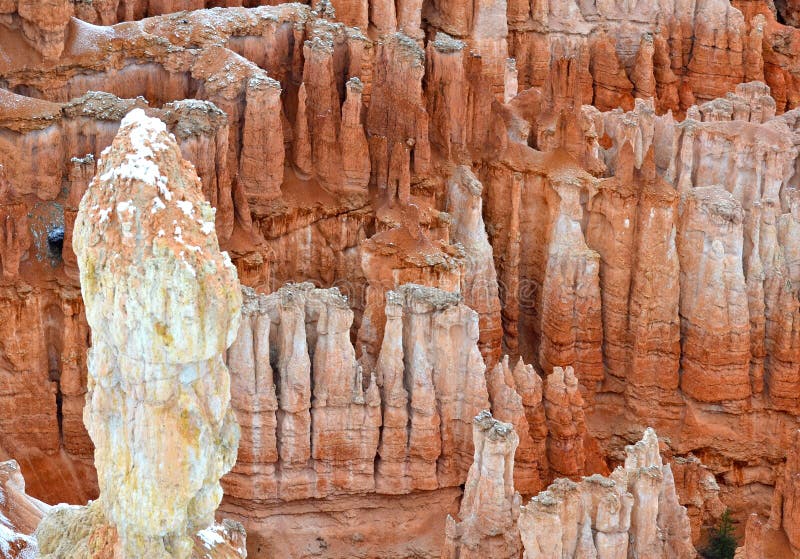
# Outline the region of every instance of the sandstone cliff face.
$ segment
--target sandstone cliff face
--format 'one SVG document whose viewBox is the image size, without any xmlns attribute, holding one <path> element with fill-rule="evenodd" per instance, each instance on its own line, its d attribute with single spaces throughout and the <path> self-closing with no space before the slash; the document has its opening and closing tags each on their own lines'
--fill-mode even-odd
<svg viewBox="0 0 800 559">
<path fill-rule="evenodd" d="M 93 446 L 80 418 L 88 392 L 86 349 L 90 346 L 86 307 L 80 296 L 73 232 L 80 201 L 126 113 L 137 107 L 162 120 L 201 179 L 204 198 L 215 208 L 216 235 L 255 301 L 226 356 L 233 372 L 232 403 L 244 426 L 239 462 L 225 482 L 228 511 L 266 529 L 310 512 L 331 556 L 349 556 L 356 543 L 369 553 L 385 554 L 386 529 L 364 530 L 341 513 L 343 506 L 389 518 L 398 501 L 437 511 L 413 520 L 425 553 L 438 554 L 441 530 L 473 457 L 470 415 L 487 407 L 518 431 L 517 490 L 532 495 L 558 476 L 603 472 L 646 425 L 657 427 L 676 456 L 698 455 L 736 513 L 768 507 L 798 414 L 797 223 L 798 31 L 779 22 L 791 21 L 792 4 L 754 0 L 599 2 L 346 2 L 254 6 L 260 2 L 101 0 L 85 2 L 10 0 L 0 8 L 0 284 L 0 445 L 20 461 L 31 493 L 49 501 L 84 502 L 98 493 L 91 461 Z M 464 303 L 435 310 L 400 289 L 407 282 L 439 290 Z M 720 507 L 691 506 L 694 537 Z M 291 301 L 263 303 L 291 281 L 339 292 L 290 287 Z M 310 528 L 291 555 L 322 550 Z M 681 503 L 694 502 L 697 483 L 678 484 Z M 407 541 L 386 543 L 398 555 L 410 553 Z"/>
</svg>

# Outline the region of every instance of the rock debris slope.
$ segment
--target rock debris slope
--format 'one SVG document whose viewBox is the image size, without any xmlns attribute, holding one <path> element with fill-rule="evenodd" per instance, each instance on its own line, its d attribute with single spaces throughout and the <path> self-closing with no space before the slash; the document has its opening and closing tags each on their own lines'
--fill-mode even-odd
<svg viewBox="0 0 800 559">
<path fill-rule="evenodd" d="M 47 502 L 86 503 L 110 482 L 93 467 L 97 433 L 84 428 L 83 411 L 103 389 L 88 374 L 91 365 L 119 358 L 174 365 L 205 362 L 214 347 L 231 369 L 231 405 L 243 426 L 239 455 L 201 468 L 224 476 L 223 511 L 247 525 L 252 556 L 440 556 L 447 515 L 457 515 L 474 453 L 471 418 L 486 407 L 518 433 L 514 486 L 527 498 L 559 478 L 608 473 L 648 425 L 660 433 L 695 543 L 727 505 L 741 521 L 758 512 L 748 533 L 753 542 L 776 498 L 791 503 L 784 476 L 800 414 L 798 314 L 800 36 L 793 2 L 764 0 L 365 1 L 331 0 L 312 5 L 234 0 L 0 0 L 0 456 L 18 460 L 30 494 Z M 78 208 L 92 178 L 130 169 L 102 155 L 133 108 L 159 120 L 200 179 L 203 197 L 217 212 L 200 215 L 199 195 L 187 211 L 162 201 L 174 221 L 158 227 L 188 263 L 173 270 L 203 279 L 195 250 L 207 238 L 186 229 L 184 219 L 213 230 L 247 290 L 241 327 L 212 332 L 204 321 L 186 322 L 183 339 L 153 322 L 153 328 L 187 344 L 180 359 L 150 356 L 141 335 L 120 339 L 127 323 L 104 325 L 111 354 L 87 358 L 94 312 L 80 294 Z M 125 212 L 127 198 L 94 209 L 92 228 L 136 216 Z M 768 557 L 781 532 L 775 513 L 762 548 Z M 201 438 L 226 434 L 216 407 Z M 240 296 L 234 288 L 211 302 L 221 308 Z M 205 503 L 220 498 L 217 490 L 196 487 Z"/>
</svg>

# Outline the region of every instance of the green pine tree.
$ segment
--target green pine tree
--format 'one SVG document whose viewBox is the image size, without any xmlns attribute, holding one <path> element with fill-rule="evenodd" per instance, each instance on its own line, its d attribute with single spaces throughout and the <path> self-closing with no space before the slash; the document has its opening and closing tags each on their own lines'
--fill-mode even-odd
<svg viewBox="0 0 800 559">
<path fill-rule="evenodd" d="M 733 533 L 734 531 L 733 521 L 730 513 L 730 509 L 726 509 L 720 518 L 719 522 L 717 527 L 711 529 L 709 544 L 703 552 L 703 556 L 707 559 L 733 559 L 737 546 L 737 540 Z"/>
</svg>

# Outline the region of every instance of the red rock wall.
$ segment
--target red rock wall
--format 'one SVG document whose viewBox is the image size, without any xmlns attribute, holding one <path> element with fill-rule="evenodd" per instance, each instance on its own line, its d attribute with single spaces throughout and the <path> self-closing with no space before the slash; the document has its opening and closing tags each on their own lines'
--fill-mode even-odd
<svg viewBox="0 0 800 559">
<path fill-rule="evenodd" d="M 92 494 L 91 443 L 82 427 L 86 330 L 70 236 L 78 202 L 125 113 L 136 105 L 163 119 L 203 181 L 204 193 L 217 209 L 217 230 L 246 284 L 267 295 L 289 281 L 311 281 L 320 288 L 338 287 L 353 314 L 325 335 L 327 347 L 360 366 L 364 403 L 324 403 L 314 395 L 343 380 L 313 349 L 305 355 L 300 382 L 259 349 L 259 338 L 268 335 L 270 348 L 290 347 L 303 331 L 314 332 L 318 307 L 255 312 L 230 358 L 243 367 L 232 392 L 245 436 L 236 473 L 229 478 L 229 508 L 267 534 L 312 508 L 321 528 L 338 522 L 337 502 L 384 508 L 391 494 L 439 508 L 442 520 L 471 464 L 471 416 L 485 404 L 519 431 L 517 489 L 538 491 L 555 476 L 597 472 L 621 458 L 624 446 L 650 425 L 669 441 L 671 454 L 699 456 L 720 483 L 722 499 L 738 512 L 767 509 L 800 412 L 796 240 L 800 239 L 798 199 L 798 38 L 786 2 L 774 14 L 764 0 L 552 2 L 332 2 L 204 10 L 221 2 L 91 2 L 0 0 L 0 314 L 0 446 L 22 463 L 31 493 L 47 500 L 83 501 Z M 445 340 L 418 333 L 432 372 L 413 376 L 404 345 L 418 319 L 387 304 L 386 294 L 409 282 L 461 293 L 466 306 L 478 312 L 467 333 L 449 332 Z M 484 363 L 484 387 L 465 395 L 451 385 L 450 357 L 432 357 L 436 344 L 453 343 L 463 371 Z M 537 385 L 557 367 L 573 367 L 575 382 Z M 342 556 L 357 529 L 329 530 Z M 504 354 L 533 365 L 537 371 L 502 364 Z M 336 449 L 345 434 L 354 436 L 344 460 Z M 567 402 L 568 418 L 548 414 Z M 438 551 L 441 529 L 424 549 Z"/>
</svg>

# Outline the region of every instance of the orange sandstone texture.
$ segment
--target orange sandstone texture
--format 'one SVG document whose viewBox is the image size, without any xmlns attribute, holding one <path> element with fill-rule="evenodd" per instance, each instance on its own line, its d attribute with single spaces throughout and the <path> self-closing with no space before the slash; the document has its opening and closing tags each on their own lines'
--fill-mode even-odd
<svg viewBox="0 0 800 559">
<path fill-rule="evenodd" d="M 447 513 L 456 513 L 474 454 L 471 418 L 485 407 L 517 430 L 515 488 L 526 496 L 542 490 L 556 477 L 606 473 L 647 425 L 656 428 L 672 456 L 679 502 L 688 506 L 694 540 L 726 504 L 742 515 L 769 510 L 800 414 L 799 207 L 798 172 L 800 68 L 794 3 L 747 0 L 437 2 L 335 0 L 312 6 L 241 1 L 97 0 L 90 2 L 0 0 L 0 447 L 20 462 L 31 494 L 50 502 L 83 502 L 96 495 L 91 442 L 82 424 L 89 336 L 71 235 L 80 201 L 124 115 L 136 107 L 162 120 L 201 179 L 203 194 L 215 209 L 216 232 L 248 290 L 242 326 L 227 358 L 232 374 L 232 401 L 243 430 L 238 462 L 224 482 L 226 511 L 249 525 L 252 555 L 440 555 Z M 398 513 L 414 538 L 384 528 Z"/>
</svg>

